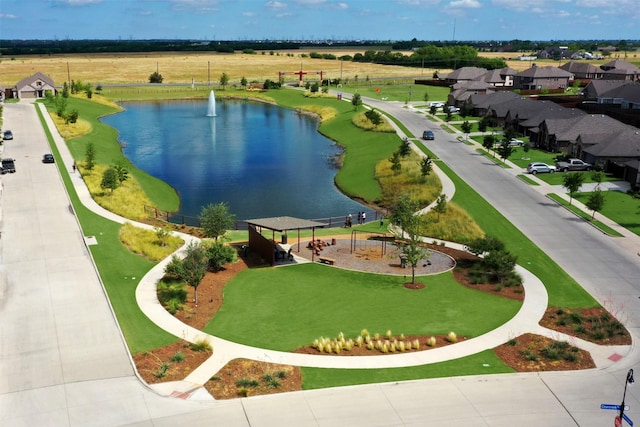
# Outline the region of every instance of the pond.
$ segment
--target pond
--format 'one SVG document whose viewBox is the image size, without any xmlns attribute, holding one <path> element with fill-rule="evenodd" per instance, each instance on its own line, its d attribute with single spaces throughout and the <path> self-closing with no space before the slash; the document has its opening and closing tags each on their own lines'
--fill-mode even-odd
<svg viewBox="0 0 640 427">
<path fill-rule="evenodd" d="M 103 118 L 103 122 L 117 129 L 124 154 L 139 168 L 173 186 L 181 197 L 180 215 L 198 217 L 202 207 L 212 203 L 226 202 L 237 219 L 247 219 L 275 216 L 291 216 L 309 219 L 317 219 L 354 214 L 367 209 L 344 195 L 334 186 L 335 159 L 341 152 L 341 148 L 317 132 L 318 120 L 300 113 L 268 104 L 237 101 L 216 102 L 216 117 L 207 117 L 207 103 L 203 101 L 173 101 L 169 102 L 126 102 L 124 112 Z"/>
</svg>

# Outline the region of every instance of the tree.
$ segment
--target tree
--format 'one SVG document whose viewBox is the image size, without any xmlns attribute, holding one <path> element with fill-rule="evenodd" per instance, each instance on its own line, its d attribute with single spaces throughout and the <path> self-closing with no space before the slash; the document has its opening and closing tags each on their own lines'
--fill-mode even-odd
<svg viewBox="0 0 640 427">
<path fill-rule="evenodd" d="M 352 97 L 351 102 L 354 107 L 354 110 L 357 111 L 359 107 L 362 103 L 361 95 L 359 93 L 355 93 Z M 357 75 L 356 77 L 356 82 L 357 80 Z"/>
<path fill-rule="evenodd" d="M 63 118 L 65 116 L 65 112 L 67 105 L 68 102 L 67 97 L 61 96 L 63 97 L 56 97 L 56 113 L 59 117 Z"/>
<path fill-rule="evenodd" d="M 116 172 L 117 179 L 120 184 L 128 179 L 128 170 L 124 164 L 123 162 L 120 162 L 112 166 L 112 167 Z"/>
<path fill-rule="evenodd" d="M 485 236 L 485 237 L 476 239 L 471 242 L 467 245 L 467 250 L 475 255 L 482 255 L 488 253 L 492 251 L 500 251 L 504 250 L 505 246 L 503 242 L 497 238 L 492 236 Z"/>
<path fill-rule="evenodd" d="M 509 157 L 513 152 L 514 148 L 510 145 L 508 140 L 504 139 L 501 143 L 498 149 L 498 153 L 502 159 L 504 161 L 508 159 Z"/>
<path fill-rule="evenodd" d="M 568 191 L 570 198 L 570 205 L 572 204 L 572 200 L 574 196 L 580 189 L 584 181 L 584 175 L 580 173 L 568 173 L 563 176 L 563 187 Z"/>
<path fill-rule="evenodd" d="M 495 142 L 495 137 L 492 135 L 485 135 L 483 139 L 483 144 L 482 144 L 485 149 L 489 150 L 493 149 Z"/>
<path fill-rule="evenodd" d="M 596 188 L 599 189 L 600 185 L 603 181 L 605 177 L 605 175 L 603 171 L 599 170 L 594 170 L 591 175 L 591 179 L 595 182 L 597 183 Z"/>
<path fill-rule="evenodd" d="M 421 246 L 422 240 L 419 234 L 420 217 L 415 213 L 418 209 L 417 203 L 411 200 L 407 195 L 403 195 L 397 201 L 392 208 L 392 212 L 390 218 L 390 222 L 400 230 L 396 232 L 398 238 L 405 242 L 400 248 L 404 257 L 411 267 L 412 271 L 412 276 L 411 283 L 415 284 L 415 269 L 419 261 L 428 256 L 428 252 Z"/>
<path fill-rule="evenodd" d="M 445 213 L 447 208 L 447 199 L 445 194 L 441 194 L 436 201 L 436 203 L 433 207 L 432 209 L 438 214 L 437 217 L 438 222 L 440 219 L 440 215 Z"/>
<path fill-rule="evenodd" d="M 162 75 L 160 74 L 156 71 L 157 72 L 153 72 L 149 77 L 149 83 L 162 83 L 163 79 Z"/>
<path fill-rule="evenodd" d="M 215 272 L 220 271 L 225 264 L 233 262 L 237 259 L 237 252 L 230 246 L 219 241 L 215 241 L 210 245 L 205 244 L 207 256 L 208 256 L 208 267 Z"/>
<path fill-rule="evenodd" d="M 78 110 L 74 109 L 72 111 L 65 115 L 64 114 L 64 119 L 66 124 L 73 123 L 71 124 L 76 123 L 79 115 Z"/>
<path fill-rule="evenodd" d="M 394 173 L 394 175 L 399 175 L 402 169 L 400 153 L 397 151 L 392 154 L 392 156 L 388 159 L 391 164 L 391 169 Z"/>
<path fill-rule="evenodd" d="M 399 147 L 398 151 L 400 156 L 405 159 L 411 152 L 411 145 L 406 137 L 405 139 L 404 137 L 403 141 Z"/>
<path fill-rule="evenodd" d="M 526 155 L 527 155 L 531 148 L 531 146 L 530 142 L 525 142 L 523 145 L 523 150 L 525 154 Z"/>
<path fill-rule="evenodd" d="M 205 236 L 216 240 L 225 234 L 227 230 L 233 227 L 235 220 L 235 215 L 229 212 L 228 206 L 224 201 L 217 204 L 210 204 L 202 208 L 201 212 L 199 216 L 199 220 Z"/>
<path fill-rule="evenodd" d="M 229 81 L 229 78 L 226 72 L 223 72 L 220 77 L 220 78 L 219 82 L 224 90 Z"/>
<path fill-rule="evenodd" d="M 461 124 L 461 128 L 463 132 L 463 133 L 468 134 L 470 133 L 472 129 L 472 126 L 467 119 Z"/>
<path fill-rule="evenodd" d="M 450 122 L 452 118 L 452 113 L 447 107 L 446 112 L 445 121 L 448 122 Z"/>
<path fill-rule="evenodd" d="M 425 156 L 427 157 L 423 157 L 420 161 L 420 167 L 421 175 L 424 179 L 425 178 L 431 173 L 433 167 L 432 160 L 429 156 Z"/>
<path fill-rule="evenodd" d="M 380 114 L 376 111 L 372 109 L 365 112 L 365 115 L 370 122 L 375 126 L 379 126 L 382 122 L 382 118 Z"/>
<path fill-rule="evenodd" d="M 593 220 L 595 216 L 595 213 L 601 211 L 604 206 L 605 200 L 604 196 L 600 188 L 596 187 L 596 188 L 589 196 L 585 204 L 588 209 L 592 210 L 592 214 L 591 219 Z"/>
<path fill-rule="evenodd" d="M 85 167 L 88 171 L 92 171 L 95 165 L 95 156 L 96 154 L 94 144 L 91 142 L 89 142 L 86 147 L 85 156 Z"/>
<path fill-rule="evenodd" d="M 478 125 L 478 129 L 479 131 L 485 133 L 488 127 L 488 120 L 486 116 L 485 116 L 479 121 Z"/>
<path fill-rule="evenodd" d="M 198 301 L 197 289 L 205 274 L 209 261 L 206 251 L 200 243 L 196 243 L 191 241 L 185 249 L 185 256 L 182 260 L 174 254 L 169 264 L 165 268 L 165 273 L 172 275 L 187 283 L 190 286 L 194 288 L 194 303 L 197 308 Z"/>
<path fill-rule="evenodd" d="M 425 91 L 423 96 L 423 100 L 424 102 L 428 102 L 429 100 L 429 95 L 427 91 Z"/>
<path fill-rule="evenodd" d="M 320 87 L 318 82 L 314 82 L 312 85 L 311 83 L 308 89 L 309 89 L 311 93 L 316 93 L 319 91 Z"/>
<path fill-rule="evenodd" d="M 248 82 L 246 78 L 246 77 L 243 76 L 240 81 L 240 83 L 242 87 L 246 87 Z"/>
<path fill-rule="evenodd" d="M 435 105 L 431 105 L 429 111 L 431 115 L 435 115 L 437 111 L 437 107 Z"/>
<path fill-rule="evenodd" d="M 505 278 L 509 277 L 513 273 L 518 257 L 505 250 L 490 251 L 483 259 L 483 263 L 487 269 L 496 279 L 499 283 L 503 282 Z"/>
<path fill-rule="evenodd" d="M 102 177 L 101 186 L 102 189 L 110 189 L 111 193 L 117 188 L 119 184 L 116 170 L 112 167 L 105 170 Z"/>
</svg>

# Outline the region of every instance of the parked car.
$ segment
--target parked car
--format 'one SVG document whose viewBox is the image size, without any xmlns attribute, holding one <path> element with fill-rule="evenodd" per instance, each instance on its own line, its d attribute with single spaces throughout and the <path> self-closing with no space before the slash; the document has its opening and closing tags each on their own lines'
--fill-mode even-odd
<svg viewBox="0 0 640 427">
<path fill-rule="evenodd" d="M 511 138 L 509 141 L 509 145 L 512 146 L 520 146 L 524 145 L 524 141 L 515 138 Z"/>
<path fill-rule="evenodd" d="M 434 132 L 430 130 L 426 130 L 423 132 L 422 139 L 425 140 L 434 140 L 435 138 Z"/>
<path fill-rule="evenodd" d="M 14 159 L 10 158 L 5 158 L 1 160 L 2 169 L 1 173 L 3 174 L 10 173 L 16 173 Z"/>
<path fill-rule="evenodd" d="M 7 130 L 3 132 L 3 140 L 11 140 L 13 139 L 13 135 L 11 130 Z"/>
<path fill-rule="evenodd" d="M 593 165 L 585 162 L 579 159 L 569 159 L 565 161 L 556 162 L 556 166 L 557 170 L 565 172 L 570 171 L 590 171 L 593 169 Z"/>
<path fill-rule="evenodd" d="M 435 107 L 437 109 L 444 107 L 445 104 L 442 102 L 431 102 L 430 105 L 430 107 Z"/>
<path fill-rule="evenodd" d="M 531 174 L 546 173 L 554 173 L 556 170 L 555 166 L 549 165 L 545 163 L 539 162 L 532 162 L 534 163 L 530 163 L 527 167 L 527 172 Z"/>
<path fill-rule="evenodd" d="M 443 111 L 453 113 L 458 113 L 460 112 L 460 108 L 453 106 L 449 106 Z M 444 106 L 443 108 L 445 108 Z"/>
<path fill-rule="evenodd" d="M 44 154 L 43 157 L 42 162 L 45 163 L 55 163 L 54 155 L 46 153 L 48 154 Z"/>
</svg>

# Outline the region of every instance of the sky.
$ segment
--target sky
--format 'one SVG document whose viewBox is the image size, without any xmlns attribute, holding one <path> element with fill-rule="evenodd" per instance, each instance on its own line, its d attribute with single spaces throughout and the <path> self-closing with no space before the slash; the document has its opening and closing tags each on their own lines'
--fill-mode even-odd
<svg viewBox="0 0 640 427">
<path fill-rule="evenodd" d="M 0 0 L 0 39 L 108 39 L 112 40 L 147 39 L 238 40 L 412 40 L 511 40 L 515 39 L 536 41 L 567 40 L 640 40 L 640 0 L 324 0 Z"/>
</svg>

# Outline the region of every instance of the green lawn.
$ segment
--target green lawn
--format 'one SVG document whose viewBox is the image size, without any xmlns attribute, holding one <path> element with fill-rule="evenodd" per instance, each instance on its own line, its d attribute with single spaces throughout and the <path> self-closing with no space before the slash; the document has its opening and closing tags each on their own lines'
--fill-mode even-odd
<svg viewBox="0 0 640 427">
<path fill-rule="evenodd" d="M 340 369 L 302 368 L 303 384 L 304 389 L 314 389 L 341 386 L 400 381 L 419 379 L 435 378 L 487 374 L 511 373 L 515 371 L 503 363 L 490 349 L 464 358 L 426 365 L 411 367 L 383 369 Z"/>
<path fill-rule="evenodd" d="M 450 272 L 429 276 L 419 277 L 415 280 L 427 286 L 419 291 L 405 289 L 401 284 L 407 280 L 404 276 L 377 275 L 334 268 L 312 263 L 281 268 L 251 269 L 242 271 L 225 288 L 224 305 L 204 330 L 208 333 L 226 339 L 262 348 L 287 351 L 311 344 L 315 338 L 336 336 L 341 332 L 350 337 L 356 337 L 363 328 L 383 334 L 389 329 L 396 334 L 415 335 L 441 335 L 452 331 L 461 336 L 476 337 L 495 328 L 513 317 L 521 306 L 520 302 L 472 290 L 457 283 Z"/>
<path fill-rule="evenodd" d="M 348 93 L 358 93 L 363 96 L 380 100 L 385 98 L 389 101 L 411 102 L 420 101 L 424 102 L 424 93 L 428 94 L 428 102 L 433 101 L 446 101 L 449 93 L 449 87 L 442 87 L 422 85 L 417 85 L 407 82 L 400 84 L 392 81 L 378 82 L 371 82 L 361 81 L 355 85 L 352 80 L 349 84 L 345 84 L 336 90 L 343 90 Z"/>
<path fill-rule="evenodd" d="M 80 119 L 87 121 L 92 125 L 92 132 L 83 136 L 67 140 L 67 145 L 74 159 L 78 162 L 83 162 L 86 157 L 86 147 L 89 142 L 93 142 L 96 154 L 96 163 L 107 165 L 123 162 L 128 165 L 129 174 L 135 178 L 153 203 L 162 210 L 173 211 L 177 210 L 180 202 L 176 191 L 166 183 L 133 166 L 124 155 L 117 139 L 117 130 L 100 122 L 99 118 L 107 115 L 116 113 L 120 110 L 94 102 L 73 97 L 68 97 L 67 111 L 76 110 L 80 112 Z M 54 106 L 45 104 L 50 111 L 56 111 Z"/>
<path fill-rule="evenodd" d="M 598 220 L 592 218 L 592 212 L 587 212 L 578 208 L 575 204 L 571 204 L 567 201 L 558 195 L 554 193 L 547 195 L 552 199 L 562 206 L 569 210 L 579 217 L 590 223 L 597 228 L 606 233 L 612 236 L 621 237 L 623 236 L 605 224 Z"/>
<path fill-rule="evenodd" d="M 604 191 L 605 201 L 604 206 L 600 213 L 634 233 L 640 236 L 640 200 L 628 194 L 618 191 Z M 585 204 L 591 193 L 578 193 L 574 198 Z"/>
</svg>

